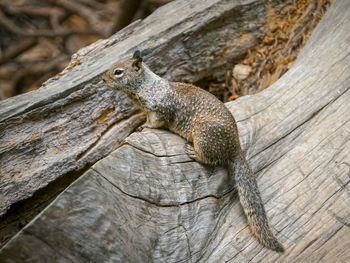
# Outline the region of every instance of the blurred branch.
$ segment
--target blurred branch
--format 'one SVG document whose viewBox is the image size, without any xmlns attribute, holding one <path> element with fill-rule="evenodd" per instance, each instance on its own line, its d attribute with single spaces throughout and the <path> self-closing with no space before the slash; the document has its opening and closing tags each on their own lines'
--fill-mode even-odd
<svg viewBox="0 0 350 263">
<path fill-rule="evenodd" d="M 26 6 L 28 5 L 21 6 L 11 5 L 6 7 L 11 13 L 18 14 L 24 14 L 32 16 L 38 16 L 49 17 L 50 21 L 51 24 L 53 28 L 57 28 L 60 27 L 59 22 L 64 16 L 66 14 L 65 10 L 62 9 L 57 7 L 50 7 L 44 6 L 46 7 L 36 6 Z"/>
<path fill-rule="evenodd" d="M 98 13 L 94 10 L 89 8 L 84 5 L 79 3 L 78 1 L 62 0 L 49 0 L 49 1 L 70 11 L 73 13 L 77 14 L 82 17 L 88 22 L 90 26 L 94 31 L 94 32 L 98 32 L 101 36 L 106 37 L 107 37 L 106 32 L 105 34 L 106 29 L 98 15 Z"/>
<path fill-rule="evenodd" d="M 0 56 L 0 64 L 6 63 L 7 62 L 11 59 L 17 56 L 23 52 L 34 46 L 37 42 L 37 39 L 33 38 L 27 38 L 15 45 L 11 46 L 10 46 L 5 50 L 2 52 L 2 56 Z"/>
<path fill-rule="evenodd" d="M 6 16 L 0 9 L 0 24 L 13 33 L 19 35 L 29 37 L 53 37 L 64 36 L 68 36 L 72 34 L 90 34 L 97 33 L 97 32 L 91 29 L 75 29 L 69 30 L 60 28 L 60 29 L 47 30 L 41 29 L 31 30 L 33 29 L 26 29 L 24 30 L 19 27 L 6 17 Z"/>
</svg>

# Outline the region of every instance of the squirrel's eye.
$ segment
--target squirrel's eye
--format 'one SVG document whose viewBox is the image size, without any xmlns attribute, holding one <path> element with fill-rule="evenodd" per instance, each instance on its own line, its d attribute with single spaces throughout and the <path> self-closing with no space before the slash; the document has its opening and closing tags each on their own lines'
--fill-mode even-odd
<svg viewBox="0 0 350 263">
<path fill-rule="evenodd" d="M 120 68 L 118 68 L 114 70 L 114 75 L 119 78 L 123 76 L 124 72 L 124 70 Z"/>
</svg>

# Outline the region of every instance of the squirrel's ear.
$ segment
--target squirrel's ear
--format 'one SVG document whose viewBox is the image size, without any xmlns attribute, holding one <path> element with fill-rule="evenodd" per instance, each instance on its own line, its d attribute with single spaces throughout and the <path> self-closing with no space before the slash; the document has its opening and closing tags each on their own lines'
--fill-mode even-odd
<svg viewBox="0 0 350 263">
<path fill-rule="evenodd" d="M 132 65 L 134 68 L 135 66 L 138 71 L 142 66 L 142 64 L 143 58 L 142 60 L 141 52 L 138 50 L 136 50 L 133 55 L 134 63 L 133 61 Z"/>
<path fill-rule="evenodd" d="M 140 50 L 136 50 L 133 55 L 133 59 L 137 59 L 141 58 L 142 59 L 141 53 Z"/>
</svg>

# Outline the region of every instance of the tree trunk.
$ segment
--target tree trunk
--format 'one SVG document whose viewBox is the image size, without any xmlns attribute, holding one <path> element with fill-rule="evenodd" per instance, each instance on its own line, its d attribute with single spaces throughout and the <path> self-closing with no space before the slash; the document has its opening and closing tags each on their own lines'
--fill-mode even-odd
<svg viewBox="0 0 350 263">
<path fill-rule="evenodd" d="M 242 144 L 252 169 L 256 175 L 271 225 L 286 249 L 285 254 L 278 254 L 261 246 L 251 235 L 235 192 L 234 182 L 222 168 L 211 170 L 189 159 L 184 152 L 184 140 L 167 131 L 147 129 L 140 133 L 132 133 L 121 146 L 120 141 L 127 136 L 142 119 L 124 97 L 110 92 L 98 84 L 85 84 L 97 80 L 99 75 L 115 61 L 138 46 L 142 49 L 146 46 L 150 46 L 149 65 L 169 79 L 185 78 L 192 81 L 203 77 L 210 67 L 200 66 L 206 55 L 195 53 L 218 46 L 199 47 L 197 51 L 187 49 L 183 44 L 184 38 L 175 29 L 184 31 L 191 42 L 217 32 L 234 26 L 225 24 L 240 21 L 234 15 L 238 7 L 245 14 L 253 13 L 262 2 L 242 1 L 237 7 L 233 1 L 203 1 L 195 7 L 194 21 L 182 20 L 182 15 L 193 12 L 186 1 L 177 1 L 165 7 L 146 20 L 124 31 L 124 40 L 112 46 L 113 38 L 102 43 L 107 49 L 95 51 L 93 47 L 80 53 L 91 58 L 56 81 L 49 82 L 47 87 L 33 94 L 31 100 L 21 96 L 3 103 L 0 108 L 1 124 L 8 132 L 1 137 L 2 143 L 7 142 L 2 154 L 2 181 L 5 204 L 2 208 L 4 213 L 9 206 L 29 196 L 45 185 L 75 168 L 79 168 L 115 151 L 95 164 L 68 188 L 37 217 L 3 247 L 0 254 L 0 262 L 20 262 L 27 259 L 37 262 L 53 261 L 72 262 L 267 262 L 345 262 L 350 259 L 349 219 L 350 145 L 350 2 L 338 0 L 333 4 L 300 54 L 294 66 L 270 88 L 254 96 L 247 96 L 227 105 L 237 120 Z M 178 4 L 178 20 L 170 26 L 171 19 L 156 24 L 152 33 L 143 26 L 153 24 L 160 12 L 172 12 Z M 198 63 L 199 69 L 186 77 L 181 76 L 190 65 L 180 66 L 190 58 L 192 64 Z M 167 43 L 156 37 L 153 43 L 149 36 L 140 36 L 140 32 L 165 35 Z M 209 63 L 213 69 L 225 66 L 219 63 L 233 59 L 228 55 L 222 60 Z M 217 25 L 221 13 L 225 18 L 220 28 L 208 25 Z M 29 156 L 22 156 L 26 149 L 36 150 Z M 151 40 L 140 46 L 138 38 Z M 70 84 L 64 87 L 58 86 L 63 80 Z M 176 55 L 175 50 L 181 50 L 184 57 Z M 32 126 L 39 132 L 36 138 L 33 134 Z M 165 32 L 157 27 L 168 27 L 169 31 Z M 119 53 L 123 46 L 128 48 L 124 53 Z M 253 17 L 242 15 L 247 21 Z M 207 23 L 199 25 L 203 18 Z M 214 18 L 208 20 L 209 12 Z M 173 26 L 180 22 L 182 27 Z M 29 173 L 24 175 L 23 168 Z"/>
</svg>

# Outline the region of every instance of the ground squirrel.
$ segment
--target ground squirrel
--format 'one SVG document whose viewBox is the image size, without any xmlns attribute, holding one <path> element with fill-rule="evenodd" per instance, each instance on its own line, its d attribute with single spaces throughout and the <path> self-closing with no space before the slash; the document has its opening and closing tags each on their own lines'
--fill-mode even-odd
<svg viewBox="0 0 350 263">
<path fill-rule="evenodd" d="M 234 176 L 240 200 L 252 233 L 262 244 L 270 249 L 280 252 L 284 251 L 283 247 L 278 241 L 271 231 L 255 178 L 248 165 L 241 148 L 237 129 L 234 117 L 221 101 L 211 94 L 200 88 L 190 84 L 170 82 L 153 73 L 142 61 L 141 53 L 137 50 L 131 59 L 124 60 L 114 65 L 101 77 L 108 86 L 124 92 L 147 114 L 147 120 L 143 127 L 156 128 L 166 128 L 189 141 L 185 146 L 186 153 L 193 159 L 201 163 L 214 166 L 219 165 L 227 167 L 229 172 Z"/>
</svg>

